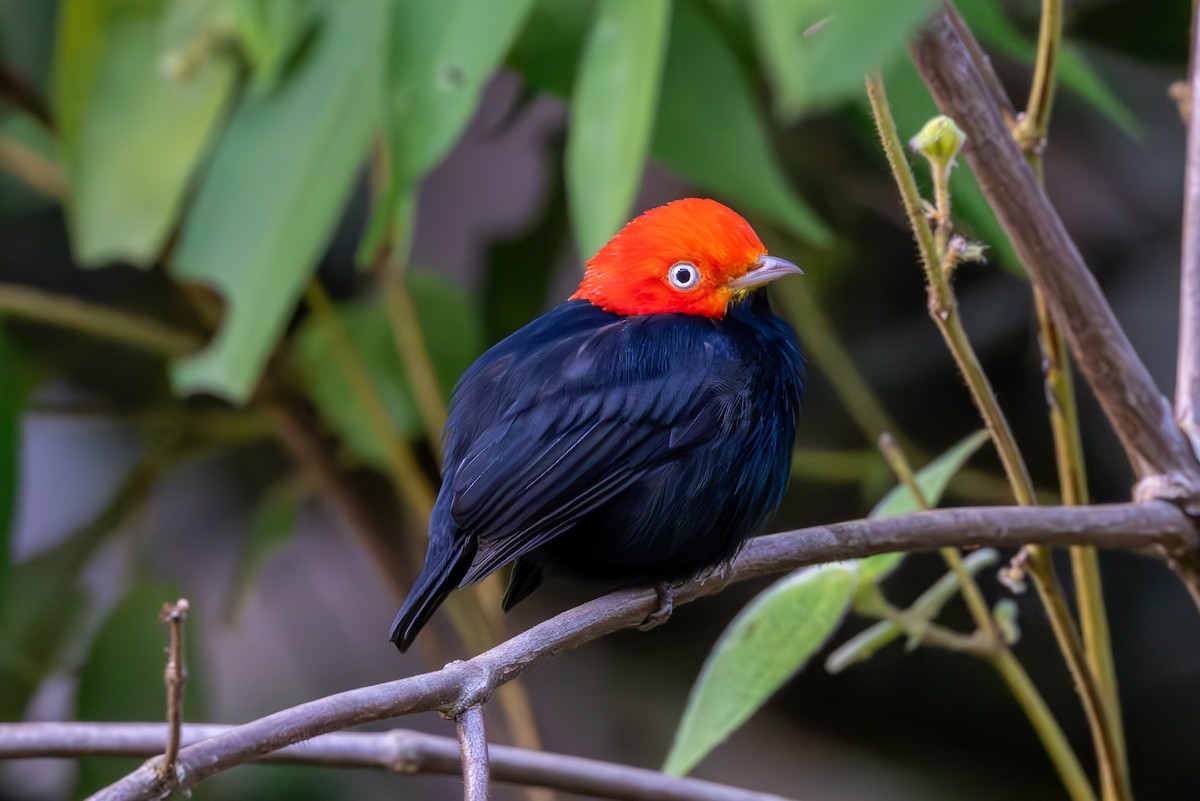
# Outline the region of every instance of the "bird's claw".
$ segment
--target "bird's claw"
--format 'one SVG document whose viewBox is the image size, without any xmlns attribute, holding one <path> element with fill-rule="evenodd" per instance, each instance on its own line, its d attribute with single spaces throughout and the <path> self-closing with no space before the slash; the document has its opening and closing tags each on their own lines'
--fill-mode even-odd
<svg viewBox="0 0 1200 801">
<path fill-rule="evenodd" d="M 647 631 L 664 623 L 671 617 L 673 610 L 673 587 L 665 582 L 659 582 L 655 587 L 658 603 L 656 609 L 648 615 L 642 623 L 638 626 L 639 630 Z"/>
</svg>

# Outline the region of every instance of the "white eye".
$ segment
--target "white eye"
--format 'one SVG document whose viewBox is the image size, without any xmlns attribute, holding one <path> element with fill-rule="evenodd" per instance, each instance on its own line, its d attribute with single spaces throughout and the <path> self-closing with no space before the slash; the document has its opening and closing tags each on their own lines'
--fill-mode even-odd
<svg viewBox="0 0 1200 801">
<path fill-rule="evenodd" d="M 668 269 L 668 280 L 673 287 L 680 290 L 690 290 L 695 288 L 700 280 L 700 271 L 690 262 L 682 261 L 674 264 Z"/>
</svg>

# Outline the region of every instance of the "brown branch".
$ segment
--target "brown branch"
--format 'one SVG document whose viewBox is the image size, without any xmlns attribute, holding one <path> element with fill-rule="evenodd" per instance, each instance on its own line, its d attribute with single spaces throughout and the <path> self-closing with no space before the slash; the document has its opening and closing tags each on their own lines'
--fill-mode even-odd
<svg viewBox="0 0 1200 801">
<path fill-rule="evenodd" d="M 73 297 L 18 284 L 0 283 L 0 317 L 19 318 L 42 324 L 58 326 L 169 357 L 185 355 L 203 346 L 203 340 L 192 333 L 174 328 L 159 321 L 139 314 L 96 304 Z"/>
<path fill-rule="evenodd" d="M 167 713 L 168 733 L 165 751 L 157 770 L 160 779 L 168 784 L 173 784 L 175 780 L 175 769 L 180 746 L 180 740 L 183 717 L 184 692 L 187 676 L 183 645 L 183 626 L 189 607 L 188 601 L 182 598 L 173 604 L 164 604 L 159 619 L 170 626 L 170 638 L 164 678 L 167 690 Z"/>
<path fill-rule="evenodd" d="M 48 107 L 41 97 L 25 78 L 21 75 L 8 63 L 0 62 L 0 97 L 13 106 L 26 112 L 47 130 L 53 132 L 55 125 Z"/>
<path fill-rule="evenodd" d="M 285 392 L 268 390 L 260 394 L 261 406 L 274 422 L 279 440 L 303 469 L 316 487 L 346 518 L 347 528 L 371 559 L 388 589 L 397 597 L 403 597 L 415 579 L 412 555 L 405 551 L 402 539 L 381 522 L 373 512 L 369 503 L 340 469 L 333 445 L 322 436 L 319 422 L 314 414 L 301 400 L 288 396 Z"/>
<path fill-rule="evenodd" d="M 493 744 L 489 749 L 492 778 L 500 782 L 534 786 L 622 801 L 789 801 L 779 796 L 590 759 Z M 263 755 L 262 762 L 384 769 L 402 775 L 431 774 L 455 776 L 461 773 L 458 743 L 450 738 L 399 729 L 381 733 L 343 732 L 327 734 Z M 0 724 L 0 759 L 97 756 L 150 756 L 162 752 L 164 742 L 161 724 L 139 723 L 75 723 L 39 722 Z M 233 726 L 212 724 L 187 724 L 183 730 L 183 742 L 188 745 L 228 732 Z"/>
<path fill-rule="evenodd" d="M 60 203 L 66 200 L 70 187 L 65 174 L 59 164 L 43 156 L 22 142 L 11 136 L 0 136 L 0 168 L 19 180 L 35 191 Z"/>
<path fill-rule="evenodd" d="M 1200 454 L 1200 115 L 1190 114 L 1188 118 L 1188 127 L 1182 243 L 1179 339 L 1175 407 L 1177 421 L 1190 440 L 1195 451 Z M 1190 98 L 1200 97 L 1200 70 L 1196 66 L 1195 49 L 1200 46 L 1200 13 L 1193 13 L 1192 58 L 1190 81 Z"/>
<path fill-rule="evenodd" d="M 1030 170 L 970 52 L 964 33 L 944 11 L 935 16 L 913 43 L 913 57 L 939 108 L 958 122 L 967 134 L 966 157 L 1036 286 L 1044 293 L 1054 317 L 1062 327 L 1076 359 L 1121 440 L 1139 478 L 1167 474 L 1179 495 L 1190 497 L 1200 494 L 1200 468 L 1185 437 L 1173 420 L 1171 409 L 1129 342 L 1058 215 Z"/>
<path fill-rule="evenodd" d="M 490 778 L 489 757 L 489 748 L 486 736 L 483 707 L 476 705 L 466 709 L 456 717 L 456 729 L 460 753 L 461 769 L 464 782 L 464 801 L 486 801 L 490 798 L 489 785 Z"/>
<path fill-rule="evenodd" d="M 985 507 L 938 510 L 900 517 L 852 521 L 765 536 L 752 540 L 728 568 L 686 583 L 673 593 L 677 605 L 723 590 L 728 584 L 817 563 L 857 558 L 884 552 L 933 550 L 949 546 L 1015 547 L 1027 543 L 1054 545 L 1089 544 L 1110 548 L 1141 549 L 1158 546 L 1174 554 L 1194 550 L 1198 536 L 1188 517 L 1175 505 L 1159 501 L 1076 508 Z M 471 659 L 447 664 L 443 669 L 382 684 L 355 689 L 282 710 L 181 750 L 177 773 L 184 790 L 216 774 L 296 742 L 363 723 L 437 709 L 450 718 L 487 700 L 497 687 L 517 677 L 532 665 L 616 631 L 637 626 L 658 606 L 657 594 L 651 589 L 628 589 L 606 595 L 556 616 Z M 152 768 L 142 767 L 91 797 L 110 801 L 157 798 L 162 789 Z"/>
</svg>

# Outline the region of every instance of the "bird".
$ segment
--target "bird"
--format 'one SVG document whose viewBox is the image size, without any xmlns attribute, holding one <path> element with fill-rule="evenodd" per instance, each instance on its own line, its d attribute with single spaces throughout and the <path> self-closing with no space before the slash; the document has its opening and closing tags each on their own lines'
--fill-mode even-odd
<svg viewBox="0 0 1200 801">
<path fill-rule="evenodd" d="M 776 279 L 802 272 L 794 263 L 770 255 L 748 222 L 727 206 L 708 198 L 682 198 L 647 211 L 628 223 L 586 263 L 585 276 L 571 297 L 490 348 L 462 375 L 453 393 L 443 437 L 443 476 L 431 515 L 425 564 L 394 620 L 390 638 L 403 653 L 451 591 L 474 584 L 506 564 L 515 564 L 501 605 L 506 612 L 554 574 L 624 586 L 651 584 L 659 591 L 659 619 L 670 612 L 670 587 L 727 563 L 778 508 L 787 485 L 798 415 L 805 395 L 806 369 L 793 329 L 771 311 L 764 287 Z"/>
</svg>

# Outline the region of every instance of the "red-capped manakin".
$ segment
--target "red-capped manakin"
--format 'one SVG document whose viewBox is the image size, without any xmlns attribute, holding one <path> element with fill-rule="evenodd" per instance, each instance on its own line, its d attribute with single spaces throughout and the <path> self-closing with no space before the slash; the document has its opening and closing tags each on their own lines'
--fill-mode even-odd
<svg viewBox="0 0 1200 801">
<path fill-rule="evenodd" d="M 430 521 L 425 566 L 395 619 L 390 638 L 403 652 L 450 592 L 473 583 L 516 560 L 503 604 L 505 611 L 537 588 L 548 570 L 621 584 L 680 582 L 732 558 L 742 543 L 777 509 L 788 480 L 797 415 L 804 395 L 805 367 L 792 330 L 770 311 L 762 286 L 800 269 L 769 254 L 745 219 L 714 200 L 688 198 L 649 211 L 629 223 L 589 261 L 580 287 L 571 298 L 492 347 L 465 372 L 455 391 L 443 439 L 444 477 Z"/>
</svg>

